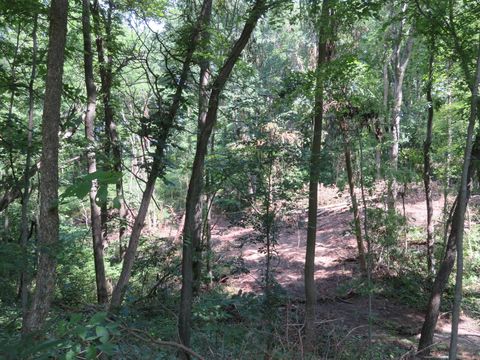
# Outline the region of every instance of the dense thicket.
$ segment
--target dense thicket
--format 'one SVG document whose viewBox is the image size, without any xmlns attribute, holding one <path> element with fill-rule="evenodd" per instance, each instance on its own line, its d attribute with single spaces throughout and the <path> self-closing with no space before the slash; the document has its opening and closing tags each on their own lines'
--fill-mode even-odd
<svg viewBox="0 0 480 360">
<path fill-rule="evenodd" d="M 267 358 L 383 358 L 438 355 L 445 349 L 434 341 L 440 313 L 451 312 L 450 360 L 460 351 L 479 357 L 480 350 L 459 340 L 460 316 L 479 320 L 480 243 L 476 196 L 480 185 L 479 159 L 480 5 L 469 0 L 372 0 L 293 2 L 286 0 L 225 1 L 21 0 L 0 2 L 0 342 L 0 356 L 7 358 Z M 387 339 L 388 324 L 377 319 L 382 298 L 424 315 L 423 326 L 411 320 L 412 333 L 406 346 Z M 356 322 L 345 321 L 344 303 L 359 307 Z M 352 258 L 342 258 L 342 275 L 328 261 L 342 253 Z M 335 277 L 335 306 L 325 305 Z M 347 217 L 350 229 L 336 235 Z M 325 251 L 332 236 L 336 236 L 331 254 Z M 302 262 L 292 255 L 301 250 Z"/>
</svg>

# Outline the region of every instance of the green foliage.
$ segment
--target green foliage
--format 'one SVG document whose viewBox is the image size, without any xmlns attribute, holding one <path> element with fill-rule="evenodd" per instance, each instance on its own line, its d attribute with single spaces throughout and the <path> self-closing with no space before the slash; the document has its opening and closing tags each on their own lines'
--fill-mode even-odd
<svg viewBox="0 0 480 360">
<path fill-rule="evenodd" d="M 406 220 L 403 216 L 395 212 L 386 211 L 381 208 L 367 208 L 367 222 L 369 239 L 374 247 L 374 253 L 377 257 L 376 261 L 379 263 L 385 262 L 388 267 L 392 265 L 397 265 L 401 263 L 402 245 L 402 237 L 404 243 L 406 234 L 405 232 Z"/>
<path fill-rule="evenodd" d="M 165 0 L 117 0 L 109 13 L 108 1 L 99 1 L 99 13 L 92 30 L 95 83 L 98 89 L 94 144 L 85 140 L 82 126 L 86 100 L 82 66 L 83 52 L 79 5 L 70 7 L 61 114 L 59 179 L 61 183 L 59 205 L 61 232 L 59 245 L 43 248 L 57 259 L 56 285 L 50 321 L 41 339 L 20 339 L 20 275 L 24 270 L 34 280 L 38 253 L 36 229 L 43 224 L 38 218 L 38 176 L 32 177 L 27 219 L 31 232 L 26 250 L 19 243 L 21 223 L 21 196 L 27 151 L 28 95 L 33 59 L 33 17 L 38 16 L 38 40 L 37 73 L 34 82 L 32 165 L 38 163 L 41 155 L 41 110 L 45 99 L 46 55 L 48 44 L 48 2 L 35 0 L 0 1 L 0 202 L 13 193 L 15 197 L 0 214 L 0 358 L 98 358 L 104 355 L 114 358 L 169 359 L 177 353 L 119 333 L 119 326 L 106 318 L 105 313 L 93 315 L 89 305 L 96 301 L 88 195 L 94 181 L 98 184 L 97 203 L 103 207 L 106 272 L 111 284 L 118 279 L 122 259 L 118 253 L 119 208 L 124 200 L 128 207 L 124 246 L 138 209 L 157 145 L 165 146 L 165 157 L 149 211 L 172 229 L 144 227 L 126 298 L 117 322 L 144 330 L 150 337 L 177 340 L 178 283 L 181 278 L 179 248 L 170 238 L 183 213 L 197 135 L 199 61 L 208 59 L 213 79 L 242 28 L 245 14 L 252 1 L 214 1 L 211 21 L 193 58 L 172 132 L 162 145 L 157 142 L 165 130 L 165 120 L 179 77 L 201 2 L 169 2 Z M 375 157 L 379 150 L 382 181 L 396 181 L 400 186 L 421 183 L 427 108 L 434 107 L 433 141 L 431 151 L 434 189 L 446 186 L 448 194 L 455 190 L 464 154 L 466 123 L 469 113 L 472 77 L 478 46 L 478 5 L 474 2 L 423 1 L 409 2 L 404 15 L 396 2 L 352 0 L 332 1 L 331 58 L 322 75 L 325 89 L 320 182 L 345 187 L 344 138 L 338 123 L 341 117 L 347 120 L 357 186 L 361 168 L 367 195 L 378 197 Z M 213 198 L 213 223 L 219 216 L 236 225 L 252 227 L 253 235 L 239 239 L 239 246 L 254 242 L 265 260 L 273 260 L 285 214 L 294 207 L 303 206 L 308 175 L 316 81 L 318 20 L 322 1 L 269 1 L 270 10 L 257 27 L 223 92 L 206 162 L 204 192 Z M 258 277 L 264 287 L 269 282 L 269 295 L 239 293 L 233 296 L 221 281 L 250 271 L 243 256 L 227 256 L 223 253 L 210 252 L 214 287 L 195 298 L 192 348 L 212 359 L 262 358 L 273 337 L 272 359 L 291 359 L 299 356 L 298 345 L 287 339 L 283 315 L 287 300 L 285 290 L 263 271 Z M 390 213 L 375 205 L 367 211 L 367 230 L 372 247 L 374 285 L 368 287 L 364 278 L 338 285 L 340 294 L 354 288 L 359 296 L 380 295 L 423 310 L 430 290 L 425 273 L 424 229 L 410 226 L 398 213 Z M 399 358 L 406 349 L 377 341 L 368 347 L 363 336 L 321 326 L 317 352 L 326 358 Z M 406 41 L 394 37 L 401 21 L 403 34 L 415 23 L 415 45 L 403 84 L 399 165 L 394 171 L 389 162 L 392 140 L 391 117 L 395 75 L 393 63 L 394 47 Z M 480 253 L 478 219 L 473 208 L 472 223 L 465 240 L 465 312 L 480 317 L 479 287 Z M 105 126 L 105 98 L 111 106 L 121 152 L 122 174 L 111 170 L 115 162 Z M 433 104 L 426 102 L 425 90 L 432 35 L 435 39 Z M 87 175 L 86 150 L 95 150 L 98 171 Z M 110 95 L 102 85 L 101 71 L 112 69 Z M 443 310 L 451 306 L 453 278 L 446 289 Z M 103 42 L 106 65 L 100 63 L 97 45 Z M 302 310 L 291 314 L 295 323 L 303 323 Z M 123 195 L 119 196 L 113 188 L 123 181 Z M 441 256 L 441 245 L 437 239 L 437 263 Z M 383 87 L 384 68 L 388 83 Z M 211 238 L 217 251 L 218 238 Z M 449 5 L 455 16 L 449 18 Z"/>
<path fill-rule="evenodd" d="M 115 344 L 115 340 L 120 334 L 117 324 L 107 319 L 107 312 L 98 312 L 93 315 L 86 317 L 85 314 L 77 313 L 71 313 L 66 317 L 62 317 L 50 320 L 50 330 L 42 340 L 38 340 L 37 334 L 17 339 L 8 339 L 0 344 L 0 354 L 6 359 L 30 358 L 41 359 L 57 358 L 67 360 L 76 359 L 81 356 L 87 359 L 96 359 L 101 353 L 113 357 L 118 348 Z"/>
<path fill-rule="evenodd" d="M 60 197 L 60 200 L 65 202 L 68 197 L 75 197 L 79 199 L 84 199 L 88 194 L 92 186 L 92 182 L 95 181 L 98 185 L 96 202 L 99 204 L 106 203 L 108 198 L 108 184 L 116 184 L 121 179 L 122 175 L 121 173 L 113 171 L 105 171 L 97 170 L 96 172 L 85 175 L 78 179 L 77 182 L 67 187 Z M 114 207 L 119 205 L 119 201 L 117 198 L 114 202 Z"/>
</svg>

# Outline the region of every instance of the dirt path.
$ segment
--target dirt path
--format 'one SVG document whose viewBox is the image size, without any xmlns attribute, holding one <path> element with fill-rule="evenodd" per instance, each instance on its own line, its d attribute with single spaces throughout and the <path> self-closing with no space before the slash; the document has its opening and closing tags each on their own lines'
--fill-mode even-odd
<svg viewBox="0 0 480 360">
<path fill-rule="evenodd" d="M 328 204 L 319 206 L 315 276 L 318 294 L 318 323 L 333 323 L 337 328 L 341 328 L 350 336 L 367 338 L 368 310 L 368 298 L 348 291 L 348 285 L 352 278 L 358 275 L 356 241 L 350 229 L 352 217 L 347 206 Z M 227 284 L 235 289 L 245 292 L 261 292 L 260 280 L 264 266 L 264 255 L 259 252 L 257 245 L 248 243 L 248 239 L 254 235 L 253 229 L 230 226 L 226 223 L 218 223 L 213 232 L 213 240 L 218 252 L 238 261 L 248 272 L 228 277 Z M 292 302 L 303 303 L 303 272 L 305 252 L 306 226 L 305 216 L 301 213 L 291 226 L 282 228 L 279 232 L 274 268 L 275 277 L 279 284 L 287 291 Z M 376 296 L 372 301 L 373 339 L 378 342 L 394 343 L 407 351 L 414 348 L 417 343 L 423 319 L 423 313 L 388 299 Z M 460 326 L 460 355 L 462 359 L 480 359 L 480 327 L 478 321 L 463 315 Z M 410 223 L 422 226 L 424 222 L 425 207 L 423 199 L 413 196 L 407 202 L 407 215 Z M 444 355 L 449 343 L 450 322 L 443 316 L 439 321 L 435 341 L 441 343 L 436 355 Z M 443 202 L 439 196 L 434 203 L 436 216 L 440 215 Z M 345 197 L 332 201 L 337 203 L 345 202 Z M 339 289 L 348 296 L 339 298 Z"/>
</svg>

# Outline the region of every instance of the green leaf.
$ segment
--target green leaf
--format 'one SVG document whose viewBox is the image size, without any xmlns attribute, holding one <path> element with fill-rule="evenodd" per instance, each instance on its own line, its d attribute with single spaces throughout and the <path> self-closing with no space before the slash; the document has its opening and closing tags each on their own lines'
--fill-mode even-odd
<svg viewBox="0 0 480 360">
<path fill-rule="evenodd" d="M 87 196 L 91 188 L 93 179 L 98 181 L 99 187 L 97 194 L 97 197 L 102 201 L 106 201 L 108 194 L 108 184 L 116 184 L 120 180 L 122 176 L 121 172 L 111 171 L 99 171 L 101 170 L 91 173 L 79 178 L 76 183 L 71 185 L 67 187 L 60 197 L 63 200 L 69 197 L 75 197 L 79 199 L 82 199 Z"/>
<path fill-rule="evenodd" d="M 72 313 L 74 314 L 71 314 L 70 319 L 70 323 L 73 324 L 79 323 L 82 317 L 81 314 L 76 313 Z"/>
<path fill-rule="evenodd" d="M 107 316 L 107 312 L 97 312 L 97 313 L 93 315 L 89 322 L 90 325 L 96 325 L 101 323 L 105 320 Z"/>
<path fill-rule="evenodd" d="M 91 181 L 82 181 L 80 182 L 72 185 L 66 188 L 66 190 L 59 196 L 63 200 L 69 197 L 75 197 L 79 199 L 83 199 L 89 192 L 91 188 Z"/>
<path fill-rule="evenodd" d="M 108 342 L 109 338 L 109 334 L 108 329 L 102 326 L 97 326 L 96 329 L 96 333 L 101 343 L 105 343 Z"/>
<path fill-rule="evenodd" d="M 97 356 L 97 351 L 95 346 L 94 345 L 90 345 L 86 350 L 86 358 L 89 359 L 95 359 Z"/>
<path fill-rule="evenodd" d="M 87 331 L 88 331 L 86 327 L 82 326 L 80 327 L 78 327 L 75 332 L 82 340 L 85 340 L 87 336 Z"/>
<path fill-rule="evenodd" d="M 114 351 L 116 350 L 116 346 L 110 343 L 105 343 L 97 346 L 97 349 L 107 354 L 108 355 L 113 355 Z"/>
<path fill-rule="evenodd" d="M 75 358 L 75 353 L 71 348 L 65 355 L 65 359 L 68 360 L 74 360 Z"/>
<path fill-rule="evenodd" d="M 113 207 L 116 209 L 120 209 L 121 207 L 121 201 L 119 196 L 116 196 L 113 200 Z"/>
<path fill-rule="evenodd" d="M 96 201 L 98 205 L 101 205 L 106 203 L 108 199 L 108 186 L 106 185 L 100 185 L 97 192 L 96 197 Z"/>
</svg>

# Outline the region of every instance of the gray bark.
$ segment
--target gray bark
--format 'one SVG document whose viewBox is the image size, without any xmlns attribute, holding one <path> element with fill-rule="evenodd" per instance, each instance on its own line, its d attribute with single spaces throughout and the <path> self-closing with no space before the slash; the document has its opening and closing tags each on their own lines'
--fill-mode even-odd
<svg viewBox="0 0 480 360">
<path fill-rule="evenodd" d="M 186 229 L 184 226 L 183 234 L 187 236 L 191 236 L 192 245 L 195 253 L 193 257 L 193 293 L 197 294 L 200 288 L 201 282 L 202 252 L 202 227 L 204 200 L 200 190 L 200 195 L 197 206 L 195 206 L 194 221 L 195 227 L 192 229 Z M 208 92 L 208 85 L 210 77 L 209 68 L 209 60 L 203 57 L 200 61 L 199 101 L 198 103 L 199 111 L 198 118 L 197 145 L 201 142 L 202 133 L 206 123 L 208 108 L 209 93 Z M 211 3 L 206 12 L 205 21 L 205 27 L 209 28 L 212 9 L 211 8 Z M 201 37 L 201 41 L 208 47 L 209 37 L 208 31 L 204 31 Z M 203 173 L 202 178 L 198 180 L 203 182 Z M 187 204 L 186 209 L 189 208 Z"/>
<path fill-rule="evenodd" d="M 473 163 L 470 159 L 480 160 L 480 136 L 477 134 L 474 142 L 472 139 L 475 122 L 478 116 L 478 87 L 480 80 L 480 47 L 476 66 L 475 77 L 473 81 L 469 81 L 469 85 L 472 95 L 469 121 L 462 173 L 461 184 L 454 207 L 450 233 L 447 242 L 444 255 L 434 282 L 429 300 L 419 343 L 419 351 L 421 355 L 429 355 L 439 314 L 442 296 L 453 268 L 456 254 L 462 250 L 462 243 L 464 227 L 465 213 L 468 203 L 470 195 L 470 185 L 473 174 Z M 459 270 L 457 273 L 457 282 L 455 294 L 455 302 L 454 315 L 452 319 L 452 336 L 450 350 L 450 355 L 455 357 L 459 315 L 459 311 L 461 298 L 461 283 L 462 263 L 456 265 Z M 470 73 L 465 65 L 465 76 L 468 80 L 471 79 Z"/>
<path fill-rule="evenodd" d="M 398 186 L 395 177 L 395 173 L 398 167 L 401 118 L 402 117 L 401 110 L 403 102 L 403 83 L 413 46 L 414 38 L 413 24 L 409 30 L 405 44 L 402 46 L 403 31 L 405 19 L 402 19 L 397 26 L 396 33 L 396 38 L 394 42 L 392 58 L 392 64 L 394 69 L 393 84 L 393 99 L 391 123 L 392 133 L 392 145 L 390 151 L 390 163 L 392 171 L 392 179 L 390 179 L 388 189 L 388 208 L 391 212 L 395 210 L 395 201 L 398 191 Z M 403 12 L 406 10 L 404 6 Z"/>
<path fill-rule="evenodd" d="M 462 298 L 463 268 L 463 242 L 465 214 L 468 205 L 469 195 L 468 197 L 469 170 L 472 156 L 473 142 L 475 123 L 477 119 L 479 102 L 478 101 L 478 89 L 480 82 L 480 37 L 479 35 L 477 62 L 476 67 L 475 78 L 472 85 L 472 93 L 470 109 L 470 115 L 465 148 L 463 165 L 458 204 L 459 210 L 458 218 L 454 219 L 459 222 L 456 228 L 457 246 L 457 261 L 456 284 L 455 289 L 454 304 L 452 312 L 452 323 L 451 338 L 449 356 L 449 360 L 455 360 L 457 356 L 458 329 L 460 318 L 460 310 Z"/>
<path fill-rule="evenodd" d="M 43 146 L 41 160 L 42 165 L 40 171 L 40 221 L 38 233 L 39 259 L 35 290 L 31 307 L 23 323 L 23 332 L 27 333 L 41 328 L 47 316 L 54 290 L 56 265 L 56 257 L 59 233 L 58 198 L 58 163 L 60 112 L 63 70 L 67 28 L 67 18 L 68 0 L 52 0 L 49 15 L 50 20 L 48 53 L 47 60 L 47 74 L 42 124 L 42 138 Z"/>
<path fill-rule="evenodd" d="M 190 344 L 191 330 L 191 316 L 193 296 L 193 266 L 196 253 L 193 239 L 194 233 L 200 234 L 201 228 L 201 219 L 198 215 L 201 211 L 200 199 L 203 186 L 204 162 L 210 137 L 216 122 L 220 96 L 227 81 L 235 65 L 247 43 L 260 17 L 267 11 L 266 0 L 257 0 L 250 12 L 240 36 L 232 48 L 226 60 L 212 84 L 212 88 L 209 99 L 207 114 L 199 136 L 186 200 L 185 226 L 183 235 L 182 280 L 181 300 L 178 326 L 180 339 L 187 348 Z M 188 358 L 188 354 L 184 353 L 183 357 Z"/>
<path fill-rule="evenodd" d="M 432 173 L 430 152 L 432 143 L 433 123 L 433 119 L 434 113 L 432 97 L 433 73 L 434 51 L 435 45 L 433 35 L 430 45 L 430 50 L 428 74 L 428 79 L 426 89 L 426 96 L 428 104 L 427 123 L 427 127 L 426 136 L 424 144 L 424 168 L 423 177 L 425 190 L 427 213 L 427 271 L 431 277 L 434 275 L 434 256 L 433 252 L 434 240 L 433 211 L 433 205 L 431 183 Z"/>
<path fill-rule="evenodd" d="M 96 87 L 94 82 L 93 59 L 93 54 L 90 33 L 90 0 L 82 0 L 82 23 L 84 46 L 84 67 L 87 98 L 87 103 L 86 112 L 84 118 L 85 132 L 85 136 L 88 142 L 87 159 L 87 169 L 89 174 L 97 172 L 95 146 L 96 148 L 95 133 L 96 101 L 97 95 Z M 108 302 L 107 282 L 104 261 L 104 249 L 102 231 L 101 214 L 101 210 L 96 201 L 98 186 L 97 181 L 93 179 L 89 195 L 90 201 L 90 211 L 94 259 L 98 303 L 103 304 Z"/>
<path fill-rule="evenodd" d="M 23 189 L 21 215 L 21 232 L 20 243 L 24 260 L 24 267 L 21 273 L 20 282 L 20 293 L 23 317 L 26 316 L 28 309 L 28 295 L 29 277 L 28 270 L 29 266 L 28 261 L 27 245 L 29 236 L 29 225 L 28 212 L 30 196 L 30 180 L 29 171 L 31 167 L 32 157 L 32 147 L 34 107 L 34 83 L 36 75 L 37 57 L 37 38 L 38 16 L 39 15 L 35 14 L 32 35 L 33 50 L 32 55 L 32 69 L 28 88 L 29 98 L 28 124 L 27 127 L 27 151 L 25 164 L 25 168 L 23 176 Z"/>
<path fill-rule="evenodd" d="M 309 352 L 313 351 L 315 344 L 316 296 L 317 298 L 314 275 L 315 269 L 315 256 L 317 221 L 318 193 L 318 184 L 321 164 L 320 161 L 323 119 L 324 85 L 324 67 L 327 60 L 327 52 L 330 27 L 330 21 L 329 23 L 331 0 L 323 0 L 322 10 L 319 22 L 320 25 L 318 37 L 318 53 L 316 75 L 315 102 L 314 107 L 313 139 L 311 144 L 308 213 L 307 238 L 304 275 L 305 289 L 305 341 L 304 345 L 305 351 Z"/>
<path fill-rule="evenodd" d="M 360 214 L 357 199 L 355 192 L 355 183 L 352 166 L 351 155 L 351 148 L 348 130 L 347 120 L 343 119 L 340 125 L 344 138 L 344 146 L 345 162 L 346 166 L 350 197 L 351 198 L 354 221 L 355 234 L 357 242 L 357 246 L 359 255 L 359 259 L 360 269 L 363 275 L 367 275 L 367 267 L 365 254 L 365 250 L 362 233 L 361 227 Z"/>
</svg>

